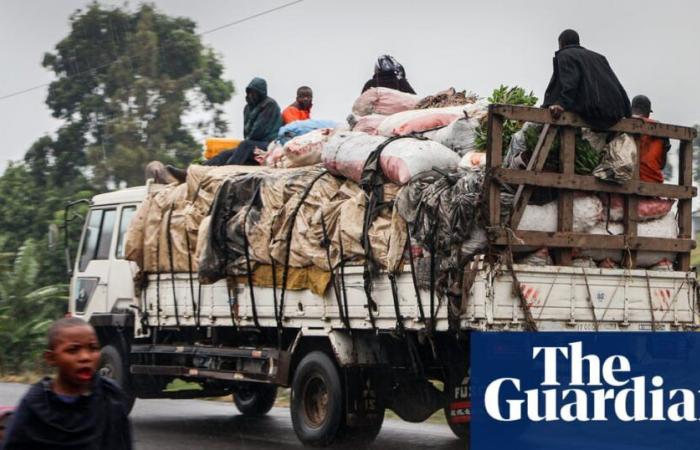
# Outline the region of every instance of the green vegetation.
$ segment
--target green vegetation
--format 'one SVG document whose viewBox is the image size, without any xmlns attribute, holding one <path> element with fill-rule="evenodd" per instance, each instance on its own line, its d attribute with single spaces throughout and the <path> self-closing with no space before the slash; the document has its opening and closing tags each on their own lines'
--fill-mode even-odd
<svg viewBox="0 0 700 450">
<path fill-rule="evenodd" d="M 534 106 L 537 102 L 537 98 L 532 91 L 528 93 L 523 88 L 518 86 L 512 87 L 501 85 L 493 91 L 487 102 L 493 104 L 501 104 L 525 106 Z M 509 147 L 512 136 L 523 127 L 523 123 L 512 120 L 505 120 L 503 126 L 503 153 L 505 154 Z M 486 124 L 482 124 L 477 130 L 476 134 L 475 143 L 477 147 L 482 150 L 486 150 L 488 135 L 487 137 Z"/>
<path fill-rule="evenodd" d="M 184 119 L 188 114 L 195 115 L 199 121 L 195 126 L 208 135 L 221 135 L 228 126 L 222 119 L 222 106 L 233 95 L 233 83 L 222 78 L 224 68 L 215 52 L 203 44 L 192 19 L 163 15 L 146 3 L 135 9 L 106 7 L 94 3 L 70 16 L 70 31 L 52 50 L 45 54 L 42 63 L 56 78 L 48 88 L 46 103 L 53 116 L 62 122 L 56 134 L 39 137 L 27 150 L 23 160 L 11 163 L 0 178 L 0 372 L 10 375 L 40 369 L 40 353 L 46 328 L 50 321 L 61 316 L 67 305 L 68 292 L 63 240 L 59 231 L 63 224 L 63 211 L 65 203 L 122 186 L 142 185 L 145 163 L 157 159 L 167 163 L 186 164 L 198 156 L 199 147 Z M 69 225 L 69 250 L 74 257 L 81 224 L 76 221 Z"/>
</svg>

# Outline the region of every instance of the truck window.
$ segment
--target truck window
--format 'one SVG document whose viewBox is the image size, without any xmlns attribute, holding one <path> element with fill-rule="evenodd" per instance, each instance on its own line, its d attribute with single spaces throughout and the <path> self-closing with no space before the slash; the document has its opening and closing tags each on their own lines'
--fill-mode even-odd
<svg viewBox="0 0 700 450">
<path fill-rule="evenodd" d="M 122 208 L 121 213 L 116 253 L 116 257 L 123 260 L 125 251 L 125 237 L 129 225 L 134 215 L 136 210 L 136 206 L 127 206 Z"/>
<path fill-rule="evenodd" d="M 109 251 L 112 239 L 116 216 L 116 210 L 111 209 L 109 210 L 104 210 L 104 212 L 100 229 L 100 233 L 98 237 L 97 251 L 94 259 L 108 259 L 109 255 Z"/>
<path fill-rule="evenodd" d="M 96 209 L 90 211 L 80 257 L 79 271 L 84 271 L 91 260 L 96 259 L 106 259 L 108 256 L 109 248 L 111 241 L 116 213 L 114 209 L 106 210 L 100 209 Z"/>
</svg>

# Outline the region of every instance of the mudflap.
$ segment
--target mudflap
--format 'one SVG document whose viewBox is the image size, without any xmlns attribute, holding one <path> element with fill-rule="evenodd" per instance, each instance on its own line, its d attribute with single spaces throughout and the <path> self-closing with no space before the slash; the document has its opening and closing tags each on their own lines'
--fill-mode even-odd
<svg viewBox="0 0 700 450">
<path fill-rule="evenodd" d="M 451 429 L 456 436 L 468 442 L 470 436 L 471 410 L 470 356 L 468 339 L 458 339 L 448 346 L 449 357 L 448 376 L 446 388 L 447 403 L 444 409 L 446 419 Z"/>
<path fill-rule="evenodd" d="M 362 426 L 369 423 L 373 423 L 383 418 L 385 407 L 384 397 L 381 393 L 382 389 L 382 378 L 379 370 L 374 369 L 354 368 L 344 368 L 345 375 L 346 391 L 346 420 L 348 425 L 352 427 Z"/>
</svg>

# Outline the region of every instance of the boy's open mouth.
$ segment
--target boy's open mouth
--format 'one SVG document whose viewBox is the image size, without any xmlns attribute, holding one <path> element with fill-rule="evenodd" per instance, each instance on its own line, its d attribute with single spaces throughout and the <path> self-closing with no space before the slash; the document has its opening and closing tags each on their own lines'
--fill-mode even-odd
<svg viewBox="0 0 700 450">
<path fill-rule="evenodd" d="M 93 370 L 90 368 L 85 367 L 87 368 L 81 368 L 76 371 L 76 374 L 78 378 L 82 381 L 86 381 L 91 379 L 93 375 Z"/>
</svg>

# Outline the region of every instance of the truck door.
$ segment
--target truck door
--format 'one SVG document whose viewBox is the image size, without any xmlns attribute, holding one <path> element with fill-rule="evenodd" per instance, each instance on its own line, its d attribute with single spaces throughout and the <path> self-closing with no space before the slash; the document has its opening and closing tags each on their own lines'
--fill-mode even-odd
<svg viewBox="0 0 700 450">
<path fill-rule="evenodd" d="M 92 313 L 106 312 L 108 298 L 107 293 L 110 268 L 110 255 L 113 250 L 114 230 L 117 217 L 117 207 L 103 207 L 90 210 L 84 231 L 71 285 L 70 312 L 88 318 Z"/>
<path fill-rule="evenodd" d="M 133 279 L 138 269 L 135 263 L 125 260 L 125 248 L 126 234 L 129 225 L 136 212 L 137 205 L 123 205 L 119 208 L 118 215 L 119 215 L 115 249 L 110 266 L 109 278 L 110 282 L 107 290 L 108 302 L 106 312 L 124 312 L 128 311 L 130 306 L 133 302 L 134 296 L 134 288 Z"/>
</svg>

